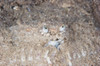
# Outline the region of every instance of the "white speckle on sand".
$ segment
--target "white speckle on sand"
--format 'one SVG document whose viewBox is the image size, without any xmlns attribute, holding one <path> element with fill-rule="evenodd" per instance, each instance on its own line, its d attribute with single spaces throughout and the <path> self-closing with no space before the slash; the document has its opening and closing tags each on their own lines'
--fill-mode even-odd
<svg viewBox="0 0 100 66">
<path fill-rule="evenodd" d="M 44 58 L 46 58 L 46 59 L 48 63 L 48 64 L 52 64 L 52 61 L 51 63 L 49 56 L 48 58 L 49 49 L 45 54 Z"/>
<path fill-rule="evenodd" d="M 4 63 L 0 61 L 0 64 Z"/>
<path fill-rule="evenodd" d="M 14 6 L 13 10 L 14 9 L 15 10 L 19 10 L 19 7 L 18 6 Z"/>
<path fill-rule="evenodd" d="M 5 64 L 7 62 L 1 61 L 0 60 L 0 64 Z"/>
<path fill-rule="evenodd" d="M 5 50 L 8 50 L 10 48 L 6 45 L 2 45 L 3 48 L 4 46 Z"/>
<path fill-rule="evenodd" d="M 25 62 L 26 58 L 23 52 L 24 52 L 25 49 L 23 47 L 21 50 L 22 54 L 21 55 L 21 61 L 24 62 Z"/>
<path fill-rule="evenodd" d="M 77 54 L 79 59 L 80 58 L 81 58 L 80 54 Z"/>
<path fill-rule="evenodd" d="M 33 59 L 33 57 L 31 55 L 33 50 L 31 49 L 29 52 L 28 61 L 32 61 Z"/>
<path fill-rule="evenodd" d="M 23 53 L 24 49 L 24 48 L 21 49 Z"/>
<path fill-rule="evenodd" d="M 72 59 L 69 52 L 67 54 L 69 59 L 71 60 Z"/>
<path fill-rule="evenodd" d="M 31 57 L 30 55 L 28 58 L 28 61 L 32 61 L 33 59 L 32 55 Z"/>
<path fill-rule="evenodd" d="M 21 61 L 24 62 L 25 62 L 26 59 L 24 55 L 21 56 Z"/>
<path fill-rule="evenodd" d="M 85 52 L 82 48 L 81 54 L 82 52 L 82 56 L 86 56 L 86 50 Z"/>
<path fill-rule="evenodd" d="M 76 53 L 74 53 L 73 56 L 74 60 L 76 57 Z"/>
<path fill-rule="evenodd" d="M 31 55 L 33 50 L 31 48 L 30 53 Z"/>
<path fill-rule="evenodd" d="M 71 66 L 72 66 L 72 63 L 69 59 L 68 61 L 68 65 Z"/>
<path fill-rule="evenodd" d="M 40 56 L 37 56 L 36 59 L 39 60 L 40 60 Z"/>
<path fill-rule="evenodd" d="M 95 54 L 97 54 L 96 50 L 94 53 Z"/>
<path fill-rule="evenodd" d="M 9 63 L 12 64 L 16 62 L 16 57 L 15 59 L 9 58 Z"/>
</svg>

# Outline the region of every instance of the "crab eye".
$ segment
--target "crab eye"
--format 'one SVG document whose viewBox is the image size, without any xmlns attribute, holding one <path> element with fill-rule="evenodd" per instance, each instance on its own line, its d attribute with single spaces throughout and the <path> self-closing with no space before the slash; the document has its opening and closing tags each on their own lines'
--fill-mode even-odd
<svg viewBox="0 0 100 66">
<path fill-rule="evenodd" d="M 47 27 L 44 28 L 47 29 Z"/>
<path fill-rule="evenodd" d="M 43 26 L 43 29 L 47 29 L 47 27 L 45 26 Z"/>
<path fill-rule="evenodd" d="M 64 27 L 63 25 L 62 28 Z"/>
<path fill-rule="evenodd" d="M 60 40 L 58 39 L 57 37 L 56 41 Z"/>
<path fill-rule="evenodd" d="M 63 24 L 59 29 L 60 32 L 64 32 L 66 28 L 65 24 L 64 26 Z"/>
</svg>

